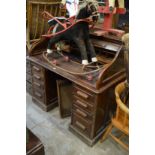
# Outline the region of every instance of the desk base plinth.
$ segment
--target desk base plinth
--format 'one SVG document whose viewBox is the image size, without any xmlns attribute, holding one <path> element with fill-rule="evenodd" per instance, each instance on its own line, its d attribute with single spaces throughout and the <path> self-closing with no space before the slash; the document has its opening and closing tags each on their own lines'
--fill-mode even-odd
<svg viewBox="0 0 155 155">
<path fill-rule="evenodd" d="M 75 135 L 78 137 L 85 143 L 89 146 L 92 147 L 100 138 L 105 130 L 105 128 L 95 137 L 92 139 L 89 138 L 79 131 L 72 125 L 70 123 L 69 128 L 69 130 Z"/>
<path fill-rule="evenodd" d="M 57 100 L 55 101 L 50 104 L 46 105 L 39 101 L 33 97 L 32 99 L 33 103 L 40 107 L 41 109 L 47 112 L 56 107 L 57 105 L 58 107 L 58 101 Z"/>
</svg>

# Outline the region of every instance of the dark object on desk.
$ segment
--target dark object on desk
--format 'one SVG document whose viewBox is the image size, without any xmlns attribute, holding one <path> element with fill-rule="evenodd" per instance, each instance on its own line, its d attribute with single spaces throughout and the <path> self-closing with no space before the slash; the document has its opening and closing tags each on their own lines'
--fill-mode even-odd
<svg viewBox="0 0 155 155">
<path fill-rule="evenodd" d="M 97 9 L 98 11 L 98 6 L 96 1 L 93 2 L 89 1 L 91 2 L 84 1 L 82 5 L 84 6 L 79 8 L 77 15 L 76 14 L 75 19 L 69 18 L 65 20 L 62 22 L 56 17 L 53 16 L 53 15 L 46 11 L 43 12 L 43 16 L 46 20 L 46 18 L 50 19 L 51 18 L 56 21 L 58 21 L 55 23 L 57 23 L 53 28 L 52 33 L 49 33 L 51 30 L 51 26 L 49 29 L 47 33 L 48 34 L 46 34 L 42 36 L 50 38 L 49 43 L 48 41 L 47 51 L 48 53 L 52 53 L 52 46 L 60 41 L 65 39 L 74 41 L 78 48 L 79 48 L 79 52 L 81 53 L 82 64 L 87 65 L 88 63 L 88 52 L 91 56 L 92 63 L 93 62 L 97 62 L 95 50 L 93 46 L 89 37 L 89 26 L 92 22 L 94 24 L 97 22 L 98 18 L 98 14 Z M 55 33 L 53 33 L 54 29 L 55 31 Z M 69 25 L 66 23 L 70 23 Z"/>
<path fill-rule="evenodd" d="M 71 116 L 71 112 L 72 96 L 72 83 L 70 81 L 66 80 L 57 80 L 57 84 L 58 96 L 58 100 L 60 115 L 63 118 L 69 116 Z"/>
<path fill-rule="evenodd" d="M 27 138 L 26 143 L 26 155 L 45 155 L 44 148 L 44 147 L 40 140 L 28 129 L 26 129 L 27 133 L 26 134 Z"/>
</svg>

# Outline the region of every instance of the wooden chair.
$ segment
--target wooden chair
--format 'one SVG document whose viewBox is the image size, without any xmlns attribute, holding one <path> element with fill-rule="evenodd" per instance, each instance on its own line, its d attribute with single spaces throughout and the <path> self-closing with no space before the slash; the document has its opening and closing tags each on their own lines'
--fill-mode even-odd
<svg viewBox="0 0 155 155">
<path fill-rule="evenodd" d="M 108 135 L 109 135 L 117 142 L 123 147 L 128 150 L 129 150 L 129 146 L 125 143 L 122 140 L 123 136 L 125 135 L 129 136 L 129 111 L 128 107 L 124 104 L 121 98 L 121 96 L 123 92 L 126 88 L 126 82 L 122 82 L 116 86 L 115 91 L 116 101 L 117 105 L 116 112 L 115 116 L 112 118 L 111 123 L 105 132 L 102 138 L 101 137 L 101 142 L 103 142 Z M 121 135 L 118 139 L 118 137 L 115 136 L 117 135 L 112 134 L 112 130 L 114 127 L 120 131 L 121 131 L 122 134 Z"/>
<path fill-rule="evenodd" d="M 60 0 L 52 0 L 54 1 L 46 0 L 27 0 L 27 4 L 26 15 L 27 16 L 26 20 L 26 33 L 27 31 L 26 37 L 26 41 L 27 49 L 29 50 L 31 47 L 32 43 L 38 40 L 39 40 L 40 36 L 46 33 L 49 28 L 49 24 L 48 26 L 47 21 L 42 18 L 41 14 L 43 11 L 47 11 L 53 15 L 56 16 L 64 16 L 66 12 L 65 11 L 65 10 L 60 8 Z"/>
</svg>

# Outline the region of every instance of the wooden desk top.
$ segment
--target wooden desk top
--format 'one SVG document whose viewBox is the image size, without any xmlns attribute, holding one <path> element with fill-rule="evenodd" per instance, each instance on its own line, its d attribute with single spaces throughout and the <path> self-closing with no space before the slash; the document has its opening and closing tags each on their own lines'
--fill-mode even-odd
<svg viewBox="0 0 155 155">
<path fill-rule="evenodd" d="M 104 85 L 101 88 L 97 89 L 96 87 L 96 83 L 98 79 L 99 75 L 99 73 L 94 77 L 92 81 L 88 81 L 85 76 L 79 76 L 71 74 L 59 68 L 56 68 L 50 64 L 44 59 L 42 53 L 41 55 L 31 56 L 27 56 L 27 59 L 31 61 L 32 62 L 36 63 L 40 65 L 46 69 L 47 69 L 65 78 L 71 81 L 76 84 L 81 86 L 95 93 L 97 93 L 97 94 L 102 92 L 108 88 L 119 80 L 119 82 L 122 78 L 126 78 L 125 77 L 124 71 L 120 71 L 119 73 L 116 73 L 116 75 L 109 77 L 111 78 L 106 78 L 103 82 Z"/>
</svg>

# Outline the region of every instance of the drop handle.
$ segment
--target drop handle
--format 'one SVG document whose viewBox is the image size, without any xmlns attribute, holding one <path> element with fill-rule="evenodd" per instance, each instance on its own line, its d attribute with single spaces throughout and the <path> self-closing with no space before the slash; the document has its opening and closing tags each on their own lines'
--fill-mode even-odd
<svg viewBox="0 0 155 155">
<path fill-rule="evenodd" d="M 78 100 L 76 100 L 77 103 L 82 106 L 86 108 L 88 107 L 87 104 L 84 103 Z"/>
<path fill-rule="evenodd" d="M 34 82 L 35 85 L 39 87 L 42 85 L 36 82 Z"/>
<path fill-rule="evenodd" d="M 41 97 L 41 94 L 37 92 L 35 92 L 35 95 L 39 97 Z"/>
<path fill-rule="evenodd" d="M 34 77 L 39 80 L 41 77 L 35 74 L 34 73 Z"/>
<path fill-rule="evenodd" d="M 80 91 L 77 91 L 77 94 L 82 97 L 86 99 L 88 99 L 88 95 Z"/>
<path fill-rule="evenodd" d="M 84 125 L 77 121 L 74 123 L 83 130 L 87 129 L 86 128 Z"/>
<path fill-rule="evenodd" d="M 76 109 L 76 112 L 82 116 L 85 117 L 87 117 L 87 114 L 86 114 L 80 110 L 78 109 Z"/>
<path fill-rule="evenodd" d="M 34 66 L 33 65 L 33 69 L 37 71 L 41 71 L 40 70 L 38 67 Z"/>
</svg>

